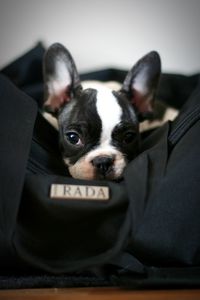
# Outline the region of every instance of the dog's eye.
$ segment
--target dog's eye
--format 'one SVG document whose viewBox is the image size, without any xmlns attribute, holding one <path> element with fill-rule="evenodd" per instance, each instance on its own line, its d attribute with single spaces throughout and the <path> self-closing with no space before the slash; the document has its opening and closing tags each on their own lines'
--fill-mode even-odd
<svg viewBox="0 0 200 300">
<path fill-rule="evenodd" d="M 68 141 L 70 144 L 79 146 L 83 144 L 82 143 L 80 136 L 79 137 L 78 133 L 71 131 L 66 133 L 66 137 Z"/>
<path fill-rule="evenodd" d="M 131 131 L 129 132 L 127 132 L 124 134 L 123 141 L 126 145 L 127 144 L 131 143 L 135 138 L 135 133 Z"/>
</svg>

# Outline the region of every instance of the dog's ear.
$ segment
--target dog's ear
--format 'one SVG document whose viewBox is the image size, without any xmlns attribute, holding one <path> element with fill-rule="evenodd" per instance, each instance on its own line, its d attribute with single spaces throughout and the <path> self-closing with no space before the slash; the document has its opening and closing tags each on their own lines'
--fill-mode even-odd
<svg viewBox="0 0 200 300">
<path fill-rule="evenodd" d="M 151 117 L 153 113 L 153 104 L 156 90 L 161 72 L 161 64 L 160 57 L 158 53 L 154 51 L 152 51 L 140 59 L 133 67 L 128 73 L 125 79 L 123 84 L 122 89 L 129 97 L 131 102 L 138 113 L 139 120 L 143 120 L 143 119 Z"/>
<path fill-rule="evenodd" d="M 49 47 L 45 54 L 43 64 L 44 86 L 45 84 L 44 97 L 44 108 L 52 113 L 56 113 L 65 103 L 70 101 L 73 97 L 77 90 L 81 89 L 80 79 L 73 59 L 71 55 L 67 49 L 63 45 L 56 43 Z"/>
</svg>

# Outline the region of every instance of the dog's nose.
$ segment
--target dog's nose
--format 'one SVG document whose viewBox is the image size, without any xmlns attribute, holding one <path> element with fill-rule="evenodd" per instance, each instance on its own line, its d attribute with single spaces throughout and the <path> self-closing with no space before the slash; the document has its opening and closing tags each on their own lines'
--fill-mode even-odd
<svg viewBox="0 0 200 300">
<path fill-rule="evenodd" d="M 95 158 L 91 161 L 93 165 L 100 174 L 105 176 L 110 170 L 112 165 L 113 165 L 114 159 L 113 157 L 107 156 L 99 156 Z"/>
</svg>

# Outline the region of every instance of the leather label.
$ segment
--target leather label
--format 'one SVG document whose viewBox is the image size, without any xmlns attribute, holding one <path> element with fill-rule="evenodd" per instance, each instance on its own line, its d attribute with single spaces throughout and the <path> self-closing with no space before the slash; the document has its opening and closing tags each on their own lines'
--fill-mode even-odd
<svg viewBox="0 0 200 300">
<path fill-rule="evenodd" d="M 101 200 L 105 201 L 109 200 L 110 195 L 109 194 L 109 188 L 106 186 L 97 186 L 85 185 L 57 184 L 53 184 L 51 185 L 50 194 L 50 198 L 54 199 L 79 200 Z"/>
</svg>

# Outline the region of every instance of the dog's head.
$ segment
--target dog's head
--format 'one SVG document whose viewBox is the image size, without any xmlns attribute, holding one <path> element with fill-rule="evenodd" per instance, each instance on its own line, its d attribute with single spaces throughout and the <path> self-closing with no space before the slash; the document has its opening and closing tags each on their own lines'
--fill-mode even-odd
<svg viewBox="0 0 200 300">
<path fill-rule="evenodd" d="M 128 73 L 120 90 L 114 91 L 102 86 L 98 86 L 84 89 L 81 84 L 80 79 L 74 61 L 67 49 L 63 46 L 59 44 L 53 44 L 46 52 L 44 60 L 45 100 L 44 105 L 48 110 L 57 115 L 59 129 L 60 143 L 64 161 L 68 167 L 70 173 L 74 178 L 85 179 L 107 179 L 114 180 L 120 178 L 127 163 L 137 155 L 139 144 L 139 120 L 147 118 L 153 111 L 153 101 L 160 74 L 160 56 L 155 52 L 151 52 L 138 61 Z"/>
</svg>

